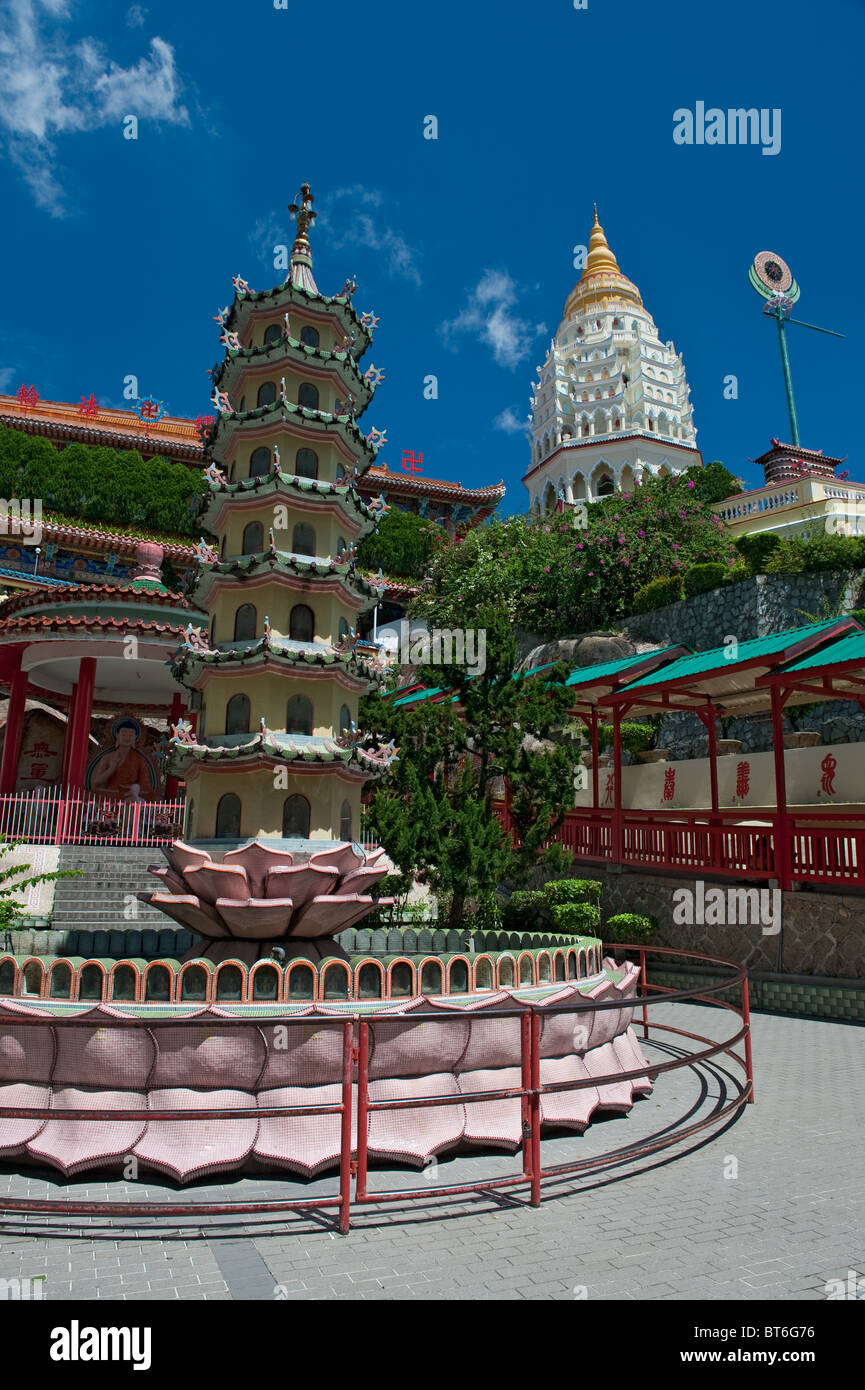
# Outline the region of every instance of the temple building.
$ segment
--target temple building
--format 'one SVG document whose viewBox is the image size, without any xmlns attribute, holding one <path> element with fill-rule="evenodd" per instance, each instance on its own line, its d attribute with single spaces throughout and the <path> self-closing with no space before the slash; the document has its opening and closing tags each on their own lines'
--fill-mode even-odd
<svg viewBox="0 0 865 1390">
<path fill-rule="evenodd" d="M 533 514 L 545 514 L 563 506 L 592 501 L 618 491 L 630 491 L 644 474 L 664 476 L 702 465 L 683 361 L 672 342 L 663 343 L 634 283 L 622 273 L 599 222 L 596 208 L 586 263 L 580 280 L 566 301 L 562 321 L 533 387 L 531 403 L 531 464 L 523 478 Z"/>
<path fill-rule="evenodd" d="M 71 443 L 110 446 L 120 451 L 134 449 L 143 457 L 182 463 L 196 471 L 205 465 L 204 431 L 214 422 L 211 414 L 190 418 L 164 414 L 156 419 L 141 418 L 135 410 L 114 409 L 83 401 L 79 405 L 42 399 L 34 389 L 22 387 L 15 395 L 0 394 L 0 425 L 48 438 L 60 449 Z M 358 480 L 358 491 L 368 499 L 383 496 L 388 505 L 424 516 L 443 525 L 452 535 L 459 526 L 475 527 L 492 515 L 505 495 L 505 482 L 474 488 L 464 488 L 461 483 L 425 475 L 423 458 L 406 449 L 407 457 L 398 468 L 390 468 L 382 457 Z M 0 578 L 5 576 L 4 548 L 0 540 Z"/>
<path fill-rule="evenodd" d="M 209 492 L 201 524 L 216 540 L 215 551 L 202 542 L 193 601 L 208 615 L 209 629 L 190 631 L 174 665 L 174 675 L 190 692 L 198 727 L 185 724 L 176 731 L 172 769 L 186 780 L 188 800 L 187 838 L 195 841 L 352 842 L 359 834 L 362 785 L 389 761 L 365 748 L 357 730 L 358 698 L 382 683 L 385 667 L 378 650 L 358 637 L 358 616 L 378 603 L 381 592 L 355 569 L 355 544 L 373 529 L 382 508 L 363 499 L 357 484 L 373 462 L 383 436 L 377 429 L 364 436 L 356 423 L 375 393 L 375 379 L 358 365 L 372 338 L 370 315 L 358 316 L 351 303 L 351 281 L 337 297 L 322 295 L 314 282 L 308 233 L 313 214 L 308 186 L 303 186 L 288 279 L 274 290 L 255 293 L 241 280 L 223 326 L 226 358 L 214 374 L 217 417 L 207 436 Z"/>
<path fill-rule="evenodd" d="M 846 460 L 825 455 L 822 450 L 813 450 L 772 439 L 771 448 L 753 461 L 764 469 L 765 484 L 731 496 L 718 504 L 718 513 L 736 537 L 755 533 L 810 538 L 824 532 L 841 535 L 865 535 L 865 484 L 850 479 L 847 470 L 838 472 Z"/>
</svg>

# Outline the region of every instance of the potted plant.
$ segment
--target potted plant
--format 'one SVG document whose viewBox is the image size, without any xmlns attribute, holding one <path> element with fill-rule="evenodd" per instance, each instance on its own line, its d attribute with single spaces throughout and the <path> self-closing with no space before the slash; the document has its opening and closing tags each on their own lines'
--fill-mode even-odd
<svg viewBox="0 0 865 1390">
<path fill-rule="evenodd" d="M 739 754 L 743 747 L 743 740 L 728 737 L 733 721 L 733 716 L 720 716 L 721 737 L 716 742 L 716 752 L 718 756 L 726 756 Z"/>
<path fill-rule="evenodd" d="M 656 747 L 658 731 L 657 721 L 642 723 L 622 723 L 621 728 L 622 746 L 629 751 L 633 759 L 641 763 L 663 762 L 667 760 L 668 749 Z"/>
<path fill-rule="evenodd" d="M 785 711 L 793 727 L 792 731 L 783 735 L 783 743 L 785 748 L 800 748 L 817 746 L 822 740 L 822 736 L 818 730 L 807 730 L 801 727 L 802 723 L 814 710 L 818 708 L 819 702 L 788 707 Z"/>
</svg>

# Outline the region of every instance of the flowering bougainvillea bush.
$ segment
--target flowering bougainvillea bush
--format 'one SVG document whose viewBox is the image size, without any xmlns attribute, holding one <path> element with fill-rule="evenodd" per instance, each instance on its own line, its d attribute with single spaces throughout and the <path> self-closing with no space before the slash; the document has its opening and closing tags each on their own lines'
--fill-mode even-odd
<svg viewBox="0 0 865 1390">
<path fill-rule="evenodd" d="M 415 611 L 440 625 L 470 625 L 471 616 L 482 604 L 492 602 L 508 613 L 512 622 L 548 638 L 609 626 L 632 612 L 635 593 L 656 577 L 680 575 L 696 564 L 716 563 L 732 569 L 739 558 L 726 528 L 709 503 L 697 499 L 692 479 L 680 477 L 646 481 L 631 495 L 618 494 L 589 505 L 587 526 L 574 526 L 580 515 L 569 511 L 542 519 L 519 518 L 495 519 L 443 548 L 431 560 L 429 586 L 416 602 Z"/>
</svg>

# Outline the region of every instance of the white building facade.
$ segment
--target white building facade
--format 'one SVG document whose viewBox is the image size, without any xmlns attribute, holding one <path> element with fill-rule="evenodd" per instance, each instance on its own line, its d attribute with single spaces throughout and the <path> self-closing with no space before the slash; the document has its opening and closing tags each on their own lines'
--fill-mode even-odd
<svg viewBox="0 0 865 1390">
<path fill-rule="evenodd" d="M 661 477 L 702 465 L 683 362 L 672 342 L 661 343 L 653 320 L 644 307 L 638 288 L 621 273 L 595 211 L 588 255 L 582 277 L 566 302 L 562 321 L 533 387 L 531 424 L 532 463 L 523 478 L 534 514 L 540 515 L 633 488 L 646 473 Z"/>
</svg>

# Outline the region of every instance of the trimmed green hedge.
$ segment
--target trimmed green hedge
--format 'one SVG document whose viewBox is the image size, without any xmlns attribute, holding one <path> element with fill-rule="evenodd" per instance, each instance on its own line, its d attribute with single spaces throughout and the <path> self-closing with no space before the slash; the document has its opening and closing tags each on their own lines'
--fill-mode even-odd
<svg viewBox="0 0 865 1390">
<path fill-rule="evenodd" d="M 635 614 L 646 613 L 678 601 L 684 597 L 682 575 L 657 577 L 638 589 L 634 597 L 633 610 Z"/>
<path fill-rule="evenodd" d="M 729 567 L 719 563 L 707 563 L 693 566 L 685 572 L 683 584 L 685 597 L 692 597 L 715 589 L 722 586 L 726 581 Z"/>
<path fill-rule="evenodd" d="M 646 940 L 657 927 L 657 919 L 646 915 L 631 913 L 622 913 L 611 916 L 604 925 L 604 935 L 608 938 L 617 941 L 640 943 Z"/>
</svg>

